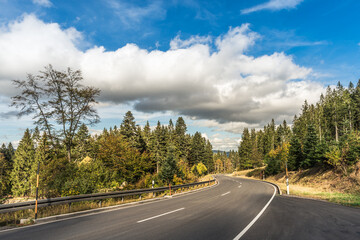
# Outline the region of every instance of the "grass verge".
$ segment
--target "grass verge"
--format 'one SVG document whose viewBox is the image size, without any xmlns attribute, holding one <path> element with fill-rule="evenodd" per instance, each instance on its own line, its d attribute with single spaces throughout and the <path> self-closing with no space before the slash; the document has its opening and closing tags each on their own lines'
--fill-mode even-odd
<svg viewBox="0 0 360 240">
<path fill-rule="evenodd" d="M 42 218 L 52 216 L 88 210 L 93 209 L 101 208 L 128 203 L 135 202 L 148 199 L 153 199 L 153 192 L 148 194 L 144 194 L 131 196 L 127 196 L 123 198 L 114 198 L 101 200 L 91 201 L 76 202 L 69 205 L 58 205 L 40 208 L 38 210 L 38 218 Z M 33 224 L 34 214 L 34 209 L 28 209 L 15 212 L 5 213 L 0 214 L 0 227 L 15 227 Z M 175 191 L 172 190 L 172 194 L 190 191 L 209 186 L 207 185 L 203 186 L 196 186 L 188 188 L 179 189 Z M 159 198 L 169 194 L 169 190 L 161 193 L 156 193 L 156 198 Z M 20 224 L 20 219 L 29 219 L 29 223 L 25 224 Z M 213 185 L 214 183 L 209 184 Z"/>
<path fill-rule="evenodd" d="M 360 207 L 360 192 L 356 190 L 352 192 L 347 192 L 342 189 L 340 190 L 335 188 L 339 180 L 337 177 L 332 180 L 329 176 L 333 175 L 331 172 L 321 173 L 322 179 L 318 174 L 310 175 L 300 178 L 300 174 L 294 173 L 290 175 L 289 184 L 290 195 L 302 197 L 307 198 L 318 199 L 327 201 L 347 206 Z M 280 188 L 283 194 L 286 194 L 286 182 L 284 175 L 267 177 L 265 181 L 271 182 L 277 184 Z M 247 177 L 252 170 L 247 170 L 240 173 L 238 171 L 232 175 L 244 178 L 260 180 L 258 177 Z M 345 180 L 346 179 L 341 179 L 343 185 Z"/>
</svg>

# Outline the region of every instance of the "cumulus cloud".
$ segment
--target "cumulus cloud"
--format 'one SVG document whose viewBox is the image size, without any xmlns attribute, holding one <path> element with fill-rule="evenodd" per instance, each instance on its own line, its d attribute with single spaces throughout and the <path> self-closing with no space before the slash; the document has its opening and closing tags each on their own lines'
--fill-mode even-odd
<svg viewBox="0 0 360 240">
<path fill-rule="evenodd" d="M 51 7 L 52 5 L 52 3 L 48 0 L 33 0 L 31 1 L 35 4 L 37 4 L 44 7 Z"/>
<path fill-rule="evenodd" d="M 302 0 L 271 0 L 262 4 L 256 5 L 256 6 L 241 10 L 242 15 L 243 14 L 246 14 L 258 11 L 265 10 L 270 10 L 275 11 L 285 9 L 290 9 L 294 8 L 302 2 L 304 1 Z"/>
<path fill-rule="evenodd" d="M 33 15 L 27 15 L 20 19 L 11 23 L 4 29 L 0 30 L 0 85 L 0 94 L 11 96 L 10 79 L 25 77 L 25 73 L 36 73 L 50 63 L 58 70 L 69 66 L 82 70 L 86 83 L 102 89 L 101 101 L 119 104 L 133 104 L 135 110 L 146 113 L 170 111 L 197 119 L 206 119 L 220 124 L 231 123 L 245 124 L 256 126 L 277 116 L 289 118 L 298 112 L 303 101 L 307 99 L 311 102 L 316 101 L 323 88 L 320 84 L 306 80 L 313 70 L 295 64 L 293 58 L 281 52 L 255 57 L 247 54 L 260 35 L 250 30 L 248 23 L 238 27 L 230 28 L 228 32 L 216 38 L 196 36 L 182 41 L 178 35 L 171 41 L 169 50 L 165 51 L 143 49 L 134 44 L 128 44 L 114 51 L 107 51 L 103 46 L 94 46 L 83 52 L 78 46 L 83 40 L 82 34 L 73 28 L 63 29 L 56 23 L 45 23 Z M 229 127 L 225 131 L 232 131 Z"/>
</svg>

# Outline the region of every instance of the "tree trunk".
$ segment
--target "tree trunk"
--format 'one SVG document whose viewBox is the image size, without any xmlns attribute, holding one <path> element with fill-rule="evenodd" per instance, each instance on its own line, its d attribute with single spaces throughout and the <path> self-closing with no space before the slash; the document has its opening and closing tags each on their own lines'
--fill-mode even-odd
<svg viewBox="0 0 360 240">
<path fill-rule="evenodd" d="M 71 148 L 69 147 L 67 147 L 67 157 L 69 162 L 71 162 Z"/>
<path fill-rule="evenodd" d="M 337 143 L 338 141 L 338 129 L 337 122 L 335 122 L 335 139 Z"/>
</svg>

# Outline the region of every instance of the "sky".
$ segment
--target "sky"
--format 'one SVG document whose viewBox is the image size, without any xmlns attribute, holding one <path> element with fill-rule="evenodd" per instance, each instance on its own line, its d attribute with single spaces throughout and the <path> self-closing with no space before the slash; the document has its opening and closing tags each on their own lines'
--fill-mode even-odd
<svg viewBox="0 0 360 240">
<path fill-rule="evenodd" d="M 26 128 L 33 128 L 32 116 L 17 118 L 17 109 L 9 106 L 12 97 L 18 93 L 12 84 L 13 79 L 26 79 L 27 74 L 38 74 L 48 63 L 58 70 L 64 70 L 68 67 L 81 70 L 84 78 L 84 84 L 100 88 L 101 92 L 96 108 L 101 118 L 101 123 L 89 127 L 92 133 L 99 133 L 102 129 L 120 125 L 124 115 L 128 110 L 132 111 L 137 123 L 142 126 L 148 121 L 154 127 L 159 119 L 163 125 L 183 115 L 190 134 L 198 131 L 211 141 L 214 149 L 221 150 L 237 149 L 244 127 L 260 129 L 273 118 L 278 124 L 285 120 L 290 124 L 294 115 L 299 113 L 304 100 L 314 104 L 328 85 L 335 85 L 339 81 L 346 87 L 351 80 L 355 85 L 360 77 L 360 19 L 358 15 L 360 0 L 223 0 L 219 1 L 171 0 L 126 1 L 122 0 L 81 1 L 53 0 L 0 0 L 0 143 L 12 142 L 16 146 Z"/>
</svg>

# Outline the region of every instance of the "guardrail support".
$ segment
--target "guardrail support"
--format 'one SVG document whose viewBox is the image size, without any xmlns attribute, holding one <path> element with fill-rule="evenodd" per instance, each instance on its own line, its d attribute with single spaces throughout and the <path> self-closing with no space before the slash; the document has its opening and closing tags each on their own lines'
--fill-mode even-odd
<svg viewBox="0 0 360 240">
<path fill-rule="evenodd" d="M 98 201 L 99 207 L 102 207 L 102 203 L 103 199 L 112 198 L 119 199 L 121 196 L 121 202 L 124 202 L 124 196 L 133 196 L 133 199 L 136 195 L 140 195 L 140 199 L 142 199 L 142 194 L 146 194 L 153 193 L 153 197 L 157 196 L 156 192 L 164 192 L 170 190 L 170 197 L 171 195 L 171 184 L 168 186 L 160 187 L 152 189 L 147 189 L 129 190 L 113 192 L 105 193 L 85 194 L 72 196 L 43 199 L 38 200 L 38 207 L 44 207 L 58 205 L 62 205 L 65 209 L 67 204 L 69 213 L 72 211 L 71 206 L 72 202 L 85 201 Z M 35 209 L 36 201 L 30 201 L 26 202 L 17 203 L 9 204 L 0 204 L 0 214 L 4 213 L 20 211 L 26 209 Z M 207 181 L 180 185 L 175 185 L 174 190 L 178 189 L 180 192 L 188 190 L 194 188 L 194 187 L 203 185 L 206 186 L 206 182 L 209 185 L 216 180 Z M 16 212 L 15 214 L 15 220 L 17 217 Z"/>
</svg>

